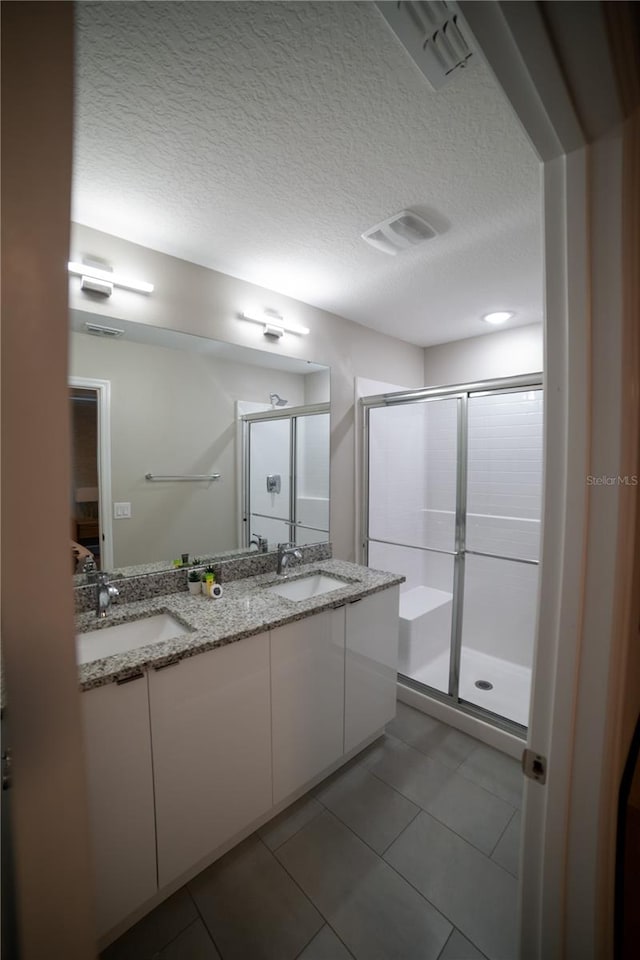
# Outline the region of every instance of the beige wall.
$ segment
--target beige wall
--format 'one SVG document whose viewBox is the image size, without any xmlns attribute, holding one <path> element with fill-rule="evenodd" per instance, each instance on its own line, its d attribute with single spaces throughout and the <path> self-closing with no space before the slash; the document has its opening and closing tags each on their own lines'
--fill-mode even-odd
<svg viewBox="0 0 640 960">
<path fill-rule="evenodd" d="M 326 402 L 330 395 L 330 370 L 319 371 L 306 375 L 304 379 L 304 400 L 305 404 L 313 404 Z"/>
<path fill-rule="evenodd" d="M 131 519 L 113 519 L 114 566 L 175 559 L 183 552 L 201 556 L 238 547 L 237 525 L 240 487 L 236 471 L 236 440 L 235 401 L 240 400 L 268 403 L 270 392 L 277 392 L 295 406 L 304 402 L 306 376 L 239 363 L 201 353 L 133 342 L 125 339 L 110 340 L 79 333 L 71 333 L 70 375 L 111 381 L 111 462 L 112 500 L 132 503 Z M 147 472 L 172 475 L 221 473 L 221 480 L 211 483 L 150 483 L 143 478 Z"/>
<path fill-rule="evenodd" d="M 109 300 L 96 300 L 80 293 L 78 278 L 69 278 L 70 306 L 99 316 L 132 320 L 313 361 L 331 366 L 331 533 L 335 557 L 354 559 L 355 520 L 354 483 L 354 377 L 360 376 L 418 386 L 423 384 L 424 351 L 420 348 L 378 333 L 322 310 L 231 277 L 151 250 L 79 225 L 73 225 L 71 253 L 75 260 L 92 255 L 103 258 L 128 275 L 155 283 L 155 289 L 151 297 L 116 289 Z M 238 313 L 250 308 L 278 310 L 287 319 L 311 328 L 308 337 L 287 334 L 275 343 L 268 343 L 259 325 L 238 320 Z"/>
<path fill-rule="evenodd" d="M 534 324 L 434 346 L 425 350 L 424 370 L 425 386 L 451 385 L 539 372 L 543 371 L 543 324 Z"/>
</svg>

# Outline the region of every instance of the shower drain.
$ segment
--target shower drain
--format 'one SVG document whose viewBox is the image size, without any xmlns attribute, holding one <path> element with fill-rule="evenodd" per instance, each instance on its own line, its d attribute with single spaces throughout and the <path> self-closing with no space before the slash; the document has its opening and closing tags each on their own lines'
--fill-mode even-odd
<svg viewBox="0 0 640 960">
<path fill-rule="evenodd" d="M 486 680 L 478 680 L 475 682 L 475 686 L 483 690 L 489 690 L 493 689 L 493 684 Z"/>
</svg>

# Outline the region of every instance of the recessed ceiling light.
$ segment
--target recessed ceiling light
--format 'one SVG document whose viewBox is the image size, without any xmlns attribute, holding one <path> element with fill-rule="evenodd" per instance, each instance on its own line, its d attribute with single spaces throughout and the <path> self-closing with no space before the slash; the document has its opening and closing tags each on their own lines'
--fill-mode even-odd
<svg viewBox="0 0 640 960">
<path fill-rule="evenodd" d="M 490 313 L 483 316 L 482 319 L 486 322 L 493 325 L 499 325 L 504 323 L 514 316 L 513 312 L 500 311 Z"/>
</svg>

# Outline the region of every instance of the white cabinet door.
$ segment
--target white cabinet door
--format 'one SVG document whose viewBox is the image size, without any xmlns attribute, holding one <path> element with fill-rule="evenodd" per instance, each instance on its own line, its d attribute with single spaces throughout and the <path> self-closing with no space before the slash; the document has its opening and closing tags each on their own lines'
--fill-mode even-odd
<svg viewBox="0 0 640 960">
<path fill-rule="evenodd" d="M 280 802 L 338 759 L 343 754 L 344 709 L 344 608 L 315 615 L 271 631 L 272 716 L 274 803 Z"/>
<path fill-rule="evenodd" d="M 395 586 L 348 604 L 346 608 L 345 712 L 345 738 L 344 749 L 346 753 L 381 728 L 395 716 L 399 619 L 399 587 Z"/>
<path fill-rule="evenodd" d="M 150 708 L 153 744 L 159 883 L 161 888 L 182 874 L 271 807 L 272 802 L 269 644 L 269 633 L 264 633 L 181 661 L 176 664 L 149 674 Z"/>
<path fill-rule="evenodd" d="M 153 784 L 147 678 L 143 676 L 120 685 L 113 683 L 82 693 L 81 701 L 86 752 L 90 823 L 97 904 L 97 935 L 101 936 L 154 895 L 157 889 Z"/>
</svg>

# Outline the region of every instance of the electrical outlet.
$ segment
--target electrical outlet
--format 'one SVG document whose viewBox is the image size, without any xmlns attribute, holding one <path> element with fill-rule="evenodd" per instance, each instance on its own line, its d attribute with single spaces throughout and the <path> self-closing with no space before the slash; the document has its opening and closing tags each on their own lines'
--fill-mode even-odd
<svg viewBox="0 0 640 960">
<path fill-rule="evenodd" d="M 114 518 L 117 519 L 127 518 L 131 518 L 131 502 L 114 502 Z"/>
</svg>

